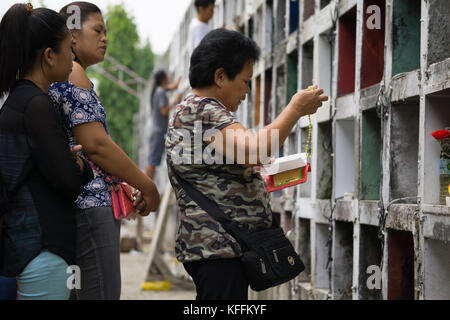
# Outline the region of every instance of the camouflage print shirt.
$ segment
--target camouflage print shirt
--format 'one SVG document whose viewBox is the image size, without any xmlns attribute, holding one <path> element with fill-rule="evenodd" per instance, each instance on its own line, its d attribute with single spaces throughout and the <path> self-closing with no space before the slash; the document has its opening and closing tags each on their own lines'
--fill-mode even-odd
<svg viewBox="0 0 450 320">
<path fill-rule="evenodd" d="M 166 147 L 169 176 L 170 181 L 174 189 L 180 209 L 180 218 L 175 250 L 177 259 L 182 262 L 210 259 L 239 257 L 242 253 L 239 245 L 235 239 L 223 229 L 221 225 L 204 211 L 193 201 L 186 194 L 174 177 L 171 167 L 182 177 L 209 198 L 217 203 L 224 213 L 237 221 L 243 227 L 250 229 L 260 229 L 270 227 L 272 222 L 272 212 L 270 207 L 268 193 L 260 174 L 237 164 L 206 164 L 204 159 L 200 158 L 200 163 L 194 161 L 194 147 L 195 135 L 201 131 L 202 137 L 206 130 L 211 129 L 221 130 L 230 125 L 237 122 L 229 111 L 218 101 L 212 98 L 202 98 L 190 93 L 177 107 L 169 122 L 166 143 Z M 191 164 L 186 164 L 186 161 L 175 161 L 176 151 L 183 155 L 183 159 L 191 158 Z M 183 153 L 175 150 L 180 149 L 180 145 L 188 146 L 189 152 Z M 204 142 L 200 142 L 202 149 L 208 146 Z M 201 130 L 194 130 L 201 122 Z M 179 131 L 184 131 L 184 139 Z"/>
</svg>

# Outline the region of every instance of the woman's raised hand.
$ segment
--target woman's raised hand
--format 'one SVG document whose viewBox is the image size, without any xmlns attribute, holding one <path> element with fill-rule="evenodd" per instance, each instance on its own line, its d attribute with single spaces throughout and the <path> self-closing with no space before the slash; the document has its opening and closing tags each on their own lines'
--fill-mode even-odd
<svg viewBox="0 0 450 320">
<path fill-rule="evenodd" d="M 298 117 L 301 117 L 307 115 L 316 113 L 317 109 L 321 106 L 323 102 L 328 100 L 328 96 L 322 94 L 324 93 L 323 89 L 318 88 L 316 84 L 310 89 L 303 90 L 295 94 L 292 98 L 288 106 L 293 112 L 295 112 Z"/>
</svg>

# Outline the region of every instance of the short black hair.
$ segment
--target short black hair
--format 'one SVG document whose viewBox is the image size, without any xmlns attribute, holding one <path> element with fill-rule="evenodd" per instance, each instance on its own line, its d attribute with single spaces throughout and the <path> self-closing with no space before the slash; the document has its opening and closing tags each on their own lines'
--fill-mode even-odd
<svg viewBox="0 0 450 320">
<path fill-rule="evenodd" d="M 211 4 L 214 4 L 215 2 L 215 0 L 195 0 L 194 5 L 198 10 L 199 7 L 203 7 L 203 8 L 207 7 Z"/>
<path fill-rule="evenodd" d="M 190 84 L 193 89 L 205 87 L 214 84 L 214 79 L 215 71 L 220 68 L 224 68 L 225 73 L 229 79 L 233 80 L 239 72 L 241 72 L 247 62 L 251 61 L 253 62 L 258 60 L 260 55 L 260 50 L 255 41 L 237 32 L 224 29 L 216 29 L 209 32 L 202 40 L 192 53 L 190 64 L 189 76 Z"/>
</svg>

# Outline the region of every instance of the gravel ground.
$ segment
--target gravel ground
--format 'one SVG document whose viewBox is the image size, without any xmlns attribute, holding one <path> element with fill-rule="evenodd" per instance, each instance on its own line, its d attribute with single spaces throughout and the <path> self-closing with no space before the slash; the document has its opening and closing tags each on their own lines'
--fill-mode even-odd
<svg viewBox="0 0 450 320">
<path fill-rule="evenodd" d="M 195 300 L 195 291 L 190 291 L 175 289 L 168 291 L 142 291 L 141 288 L 142 280 L 145 273 L 145 266 L 147 255 L 135 251 L 130 253 L 121 253 L 121 263 L 122 289 L 121 300 Z"/>
</svg>

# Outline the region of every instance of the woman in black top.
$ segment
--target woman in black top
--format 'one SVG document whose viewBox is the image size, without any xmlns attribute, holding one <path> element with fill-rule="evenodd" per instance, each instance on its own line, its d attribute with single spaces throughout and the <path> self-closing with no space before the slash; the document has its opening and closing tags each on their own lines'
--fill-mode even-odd
<svg viewBox="0 0 450 320">
<path fill-rule="evenodd" d="M 69 289 L 67 285 L 67 266 L 73 264 L 75 251 L 75 217 L 73 204 L 83 185 L 92 179 L 92 172 L 81 159 L 72 154 L 62 127 L 60 118 L 47 95 L 51 83 L 67 80 L 72 68 L 71 36 L 62 17 L 54 11 L 42 8 L 35 9 L 29 4 L 15 4 L 7 11 L 0 24 L 0 96 L 10 93 L 0 112 L 0 275 L 18 278 L 18 299 L 68 299 Z"/>
</svg>

